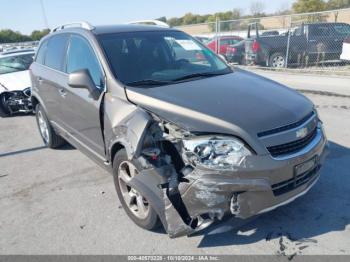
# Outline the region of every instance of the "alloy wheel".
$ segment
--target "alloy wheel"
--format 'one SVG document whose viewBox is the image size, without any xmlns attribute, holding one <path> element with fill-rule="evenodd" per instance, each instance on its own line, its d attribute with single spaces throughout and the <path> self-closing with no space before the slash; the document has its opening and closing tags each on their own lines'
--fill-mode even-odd
<svg viewBox="0 0 350 262">
<path fill-rule="evenodd" d="M 45 143 L 48 144 L 49 140 L 49 130 L 47 124 L 41 111 L 38 111 L 37 113 L 38 121 L 40 132 Z"/>
<path fill-rule="evenodd" d="M 130 180 L 135 176 L 139 174 L 138 170 L 136 168 L 132 163 L 128 161 L 124 161 L 119 165 L 118 172 L 118 181 L 121 193 L 126 205 L 131 212 L 137 217 L 141 219 L 145 219 L 148 215 L 150 208 L 148 201 L 135 189 L 129 185 Z"/>
</svg>

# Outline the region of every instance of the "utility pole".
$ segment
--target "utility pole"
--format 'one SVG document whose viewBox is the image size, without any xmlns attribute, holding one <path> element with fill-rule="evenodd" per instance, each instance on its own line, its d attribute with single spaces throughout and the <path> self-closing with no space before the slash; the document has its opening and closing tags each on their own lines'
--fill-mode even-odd
<svg viewBox="0 0 350 262">
<path fill-rule="evenodd" d="M 48 18 L 47 20 L 46 12 L 43 0 L 40 0 L 41 10 L 42 8 L 42 13 L 44 21 L 44 22 L 46 29 L 49 29 Z"/>
</svg>

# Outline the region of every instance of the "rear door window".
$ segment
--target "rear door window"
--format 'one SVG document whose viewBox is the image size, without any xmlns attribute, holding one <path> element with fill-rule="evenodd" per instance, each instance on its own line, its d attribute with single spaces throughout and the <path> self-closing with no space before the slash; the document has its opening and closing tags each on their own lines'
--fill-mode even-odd
<svg viewBox="0 0 350 262">
<path fill-rule="evenodd" d="M 45 62 L 45 57 L 47 49 L 48 43 L 47 39 L 46 41 L 45 41 L 41 44 L 40 48 L 37 53 L 36 60 L 37 63 L 44 64 Z"/>
<path fill-rule="evenodd" d="M 60 34 L 55 36 L 54 36 L 49 39 L 47 48 L 45 61 L 45 65 L 49 67 L 59 71 L 63 71 L 63 66 L 64 64 L 67 45 L 68 39 L 68 35 L 66 34 Z"/>
</svg>

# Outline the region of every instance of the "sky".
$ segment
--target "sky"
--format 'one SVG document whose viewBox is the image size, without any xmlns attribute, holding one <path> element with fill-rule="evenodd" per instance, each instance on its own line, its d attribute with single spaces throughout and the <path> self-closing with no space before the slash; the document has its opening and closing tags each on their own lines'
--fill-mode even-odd
<svg viewBox="0 0 350 262">
<path fill-rule="evenodd" d="M 87 21 L 94 25 L 124 23 L 130 21 L 149 19 L 154 19 L 162 16 L 171 17 L 179 17 L 189 12 L 196 14 L 205 14 L 231 10 L 235 8 L 239 8 L 246 14 L 250 14 L 250 4 L 257 0 L 150 0 L 42 0 L 47 18 L 49 27 L 52 28 L 61 24 L 79 21 Z M 1 11 L 0 14 L 0 29 L 10 29 L 18 31 L 25 34 L 30 34 L 33 30 L 46 28 L 45 21 L 40 3 L 41 0 L 0 0 Z M 293 0 L 259 0 L 265 3 L 265 12 L 271 13 L 282 8 L 290 6 Z"/>
</svg>

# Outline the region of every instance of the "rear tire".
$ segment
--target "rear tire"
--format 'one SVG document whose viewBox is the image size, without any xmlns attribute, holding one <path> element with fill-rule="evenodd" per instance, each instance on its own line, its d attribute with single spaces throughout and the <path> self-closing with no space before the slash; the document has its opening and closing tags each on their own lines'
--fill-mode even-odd
<svg viewBox="0 0 350 262">
<path fill-rule="evenodd" d="M 157 213 L 153 208 L 149 202 L 134 189 L 126 185 L 128 184 L 124 182 L 135 175 L 139 175 L 138 169 L 139 163 L 135 160 L 128 160 L 127 154 L 125 149 L 120 149 L 116 154 L 114 158 L 113 165 L 113 172 L 114 182 L 118 197 L 125 211 L 131 220 L 140 227 L 147 230 L 154 230 L 158 228 L 160 224 Z M 134 170 L 130 172 L 131 169 L 135 169 Z M 142 212 L 138 211 L 142 210 Z"/>
<path fill-rule="evenodd" d="M 285 54 L 277 52 L 271 55 L 269 59 L 269 67 L 276 68 L 283 68 L 285 67 L 286 59 Z"/>
<path fill-rule="evenodd" d="M 52 149 L 58 148 L 64 144 L 65 144 L 65 140 L 55 132 L 55 131 L 51 125 L 45 113 L 45 112 L 40 104 L 37 104 L 35 111 L 36 113 L 36 119 L 39 131 L 45 146 Z"/>
</svg>

